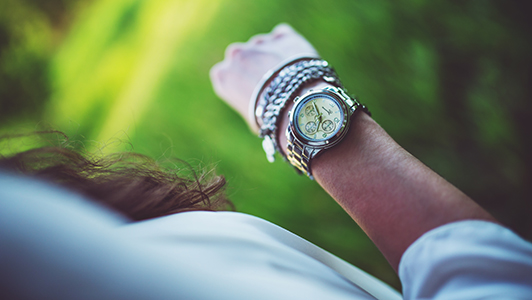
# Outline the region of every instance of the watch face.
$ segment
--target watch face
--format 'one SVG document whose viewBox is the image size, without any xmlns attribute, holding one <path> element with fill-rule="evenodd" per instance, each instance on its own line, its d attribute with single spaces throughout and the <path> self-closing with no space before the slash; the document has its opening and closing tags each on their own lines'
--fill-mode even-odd
<svg viewBox="0 0 532 300">
<path fill-rule="evenodd" d="M 307 97 L 301 101 L 295 111 L 295 127 L 299 134 L 311 141 L 323 141 L 328 139 L 335 135 L 341 128 L 344 120 L 344 114 L 337 100 L 333 97 L 326 94 L 318 94 Z"/>
</svg>

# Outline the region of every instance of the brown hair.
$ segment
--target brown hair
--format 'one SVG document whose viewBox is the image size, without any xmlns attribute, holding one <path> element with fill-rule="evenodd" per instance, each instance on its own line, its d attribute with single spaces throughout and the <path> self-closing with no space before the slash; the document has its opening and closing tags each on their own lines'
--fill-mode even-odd
<svg viewBox="0 0 532 300">
<path fill-rule="evenodd" d="M 144 155 L 130 152 L 98 156 L 90 154 L 82 154 L 80 150 L 73 150 L 63 144 L 62 146 L 49 146 L 36 148 L 6 156 L 0 155 L 0 168 L 13 172 L 43 179 L 75 191 L 124 214 L 132 220 L 142 220 L 186 211 L 234 209 L 232 203 L 227 200 L 224 193 L 225 180 L 223 176 L 217 176 L 209 172 L 202 172 L 198 174 L 191 166 L 182 161 L 174 160 L 185 167 L 170 170 L 162 167 L 159 163 Z M 63 134 L 53 131 L 47 131 L 46 133 Z"/>
</svg>

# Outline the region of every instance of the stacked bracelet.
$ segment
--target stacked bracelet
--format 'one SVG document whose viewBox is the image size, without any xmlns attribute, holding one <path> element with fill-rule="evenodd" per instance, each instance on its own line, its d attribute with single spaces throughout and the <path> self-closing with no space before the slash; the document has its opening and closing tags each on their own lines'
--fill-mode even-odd
<svg viewBox="0 0 532 300">
<path fill-rule="evenodd" d="M 279 116 L 283 111 L 288 103 L 297 95 L 305 84 L 311 83 L 319 80 L 323 80 L 337 87 L 343 87 L 334 70 L 326 61 L 313 57 L 299 57 L 284 64 L 276 71 L 270 72 L 256 91 L 251 103 L 252 107 L 253 116 L 259 129 L 259 135 L 263 139 L 263 147 L 266 153 L 268 161 L 273 162 L 275 159 L 274 154 L 278 151 L 286 159 L 284 153 L 280 148 L 277 139 Z"/>
</svg>

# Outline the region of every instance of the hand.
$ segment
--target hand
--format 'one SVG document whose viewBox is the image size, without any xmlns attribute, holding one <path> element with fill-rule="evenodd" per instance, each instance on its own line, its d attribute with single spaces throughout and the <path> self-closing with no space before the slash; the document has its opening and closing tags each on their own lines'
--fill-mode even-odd
<svg viewBox="0 0 532 300">
<path fill-rule="evenodd" d="M 317 55 L 317 52 L 310 43 L 290 26 L 286 24 L 279 24 L 273 29 L 271 33 L 255 35 L 247 43 L 233 43 L 227 47 L 224 60 L 213 66 L 210 72 L 211 81 L 216 94 L 241 114 L 249 124 L 254 124 L 255 120 L 250 120 L 248 114 L 248 110 L 250 99 L 255 88 L 267 71 L 275 67 L 284 60 L 302 53 Z"/>
</svg>

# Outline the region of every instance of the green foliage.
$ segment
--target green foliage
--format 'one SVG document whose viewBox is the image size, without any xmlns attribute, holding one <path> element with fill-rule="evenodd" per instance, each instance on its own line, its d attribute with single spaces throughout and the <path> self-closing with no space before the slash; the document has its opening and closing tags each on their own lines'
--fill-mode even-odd
<svg viewBox="0 0 532 300">
<path fill-rule="evenodd" d="M 532 238 L 529 200 L 532 196 L 531 83 L 532 66 L 530 36 L 531 22 L 526 14 L 529 4 L 516 1 L 368 1 L 182 0 L 148 1 L 135 0 L 63 1 L 58 0 L 46 2 L 4 0 L 0 6 L 0 130 L 4 132 L 48 125 L 84 142 L 88 147 L 121 150 L 133 145 L 133 150 L 158 158 L 178 157 L 198 166 L 213 165 L 229 180 L 229 194 L 239 210 L 266 218 L 304 237 L 397 286 L 397 278 L 365 235 L 317 184 L 295 173 L 286 163 L 266 163 L 259 139 L 251 135 L 241 118 L 214 95 L 208 77 L 209 68 L 223 58 L 224 49 L 229 43 L 247 40 L 252 34 L 267 32 L 280 22 L 290 23 L 314 44 L 322 56 L 335 66 L 345 85 L 370 107 L 376 120 L 408 150 L 486 207 L 504 222 L 528 238 Z"/>
</svg>

